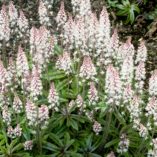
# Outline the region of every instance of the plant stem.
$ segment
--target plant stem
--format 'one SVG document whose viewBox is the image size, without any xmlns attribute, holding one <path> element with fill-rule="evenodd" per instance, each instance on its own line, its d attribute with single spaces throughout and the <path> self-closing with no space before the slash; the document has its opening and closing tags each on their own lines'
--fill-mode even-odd
<svg viewBox="0 0 157 157">
<path fill-rule="evenodd" d="M 108 136 L 110 125 L 112 118 L 112 111 L 110 112 L 109 113 L 107 121 L 106 134 L 104 129 L 104 135 L 103 133 L 104 139 L 103 137 L 105 143 L 106 141 Z"/>
<path fill-rule="evenodd" d="M 82 96 L 85 101 L 85 90 L 86 86 L 85 82 L 83 82 L 83 85 Z"/>
<path fill-rule="evenodd" d="M 139 154 L 143 148 L 143 147 L 145 140 L 144 138 L 143 138 L 141 143 L 139 147 L 139 149 L 137 154 Z"/>
<path fill-rule="evenodd" d="M 42 155 L 42 147 L 41 134 L 40 129 L 38 124 L 37 126 L 36 136 L 37 140 L 37 144 L 39 155 Z"/>
<path fill-rule="evenodd" d="M 2 60 L 5 67 L 6 67 L 7 63 L 6 50 L 6 41 L 4 39 L 2 47 Z"/>
<path fill-rule="evenodd" d="M 39 117 L 38 119 L 39 115 L 38 106 L 37 108 L 37 121 L 36 134 L 36 138 L 37 144 L 39 155 L 43 154 L 42 153 L 42 147 L 41 134 L 39 122 Z"/>
<path fill-rule="evenodd" d="M 100 153 L 104 148 L 105 143 L 106 143 L 109 132 L 110 125 L 112 118 L 112 110 L 111 113 L 110 111 L 108 115 L 107 113 L 107 118 L 106 122 L 107 122 L 106 126 L 104 126 L 103 134 L 102 139 L 101 145 L 100 145 L 99 149 Z"/>
</svg>

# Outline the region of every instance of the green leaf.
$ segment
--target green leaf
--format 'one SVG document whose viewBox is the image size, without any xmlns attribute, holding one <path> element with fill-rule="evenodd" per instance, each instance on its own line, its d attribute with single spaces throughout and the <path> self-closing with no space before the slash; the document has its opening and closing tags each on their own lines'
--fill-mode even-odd
<svg viewBox="0 0 157 157">
<path fill-rule="evenodd" d="M 71 119 L 70 123 L 73 129 L 78 130 L 78 122 L 74 121 L 76 120 Z"/>
<path fill-rule="evenodd" d="M 120 16 L 124 16 L 128 14 L 128 11 L 126 10 L 121 10 L 117 12 L 117 15 Z"/>
<path fill-rule="evenodd" d="M 2 134 L 3 132 L 3 136 L 5 140 L 6 145 L 8 146 L 8 139 L 5 131 L 3 129 Z"/>
<path fill-rule="evenodd" d="M 1 146 L 5 144 L 5 139 L 1 139 L 0 143 L 0 147 Z"/>
<path fill-rule="evenodd" d="M 70 151 L 65 152 L 68 153 L 69 156 L 72 157 L 84 157 L 84 156 L 78 153 Z"/>
<path fill-rule="evenodd" d="M 51 132 L 49 136 L 53 141 L 54 142 L 59 146 L 63 147 L 64 146 L 62 142 L 58 137 L 58 136 L 52 133 Z"/>
<path fill-rule="evenodd" d="M 58 55 L 59 55 L 63 53 L 63 50 L 59 45 L 55 45 L 54 48 L 54 53 Z"/>
<path fill-rule="evenodd" d="M 65 150 L 66 150 L 70 149 L 68 148 L 76 141 L 73 139 L 69 141 L 68 142 L 66 145 Z"/>
<path fill-rule="evenodd" d="M 59 125 L 62 126 L 63 125 L 65 121 L 65 117 L 62 116 L 62 118 L 61 116 L 59 120 L 58 118 Z"/>
<path fill-rule="evenodd" d="M 17 144 L 18 140 L 18 138 L 15 139 L 11 142 L 10 147 L 11 149 Z"/>
<path fill-rule="evenodd" d="M 79 84 L 79 80 L 77 76 L 75 76 L 72 81 L 72 84 L 71 84 L 73 92 L 76 94 L 74 95 L 78 95 L 79 91 L 79 86 L 80 88 Z"/>
<path fill-rule="evenodd" d="M 47 98 L 41 98 L 35 103 L 40 104 L 46 104 L 47 102 Z"/>
<path fill-rule="evenodd" d="M 97 107 L 95 108 L 102 110 L 100 111 L 105 112 L 107 108 L 107 106 L 103 100 L 102 102 L 100 102 L 96 105 Z"/>
<path fill-rule="evenodd" d="M 41 157 L 57 157 L 59 156 L 59 152 L 55 153 L 54 153 L 50 155 L 45 155 Z M 38 156 L 40 157 L 42 156 Z"/>
<path fill-rule="evenodd" d="M 124 10 L 125 9 L 124 5 L 117 5 L 117 8 L 121 9 L 119 10 Z"/>
<path fill-rule="evenodd" d="M 47 143 L 43 145 L 43 148 L 51 151 L 55 151 L 54 152 L 59 150 L 60 148 L 53 144 L 49 142 L 45 142 Z"/>
<path fill-rule="evenodd" d="M 70 141 L 70 136 L 68 132 L 66 132 L 64 136 L 64 137 L 65 144 L 69 142 L 67 141 Z"/>
<path fill-rule="evenodd" d="M 23 125 L 22 130 L 23 128 L 23 134 L 25 139 L 28 140 L 30 139 L 30 131 L 27 126 Z"/>
<path fill-rule="evenodd" d="M 119 141 L 119 139 L 115 139 L 109 142 L 105 145 L 105 148 L 108 148 L 112 146 L 117 144 Z"/>
<path fill-rule="evenodd" d="M 73 91 L 69 89 L 70 90 L 66 89 L 68 90 L 63 90 L 62 92 L 62 96 L 66 99 L 74 99 L 78 96 L 74 93 L 73 92 Z"/>
<path fill-rule="evenodd" d="M 61 97 L 60 96 L 59 101 L 63 103 L 64 101 L 64 103 L 69 101 L 67 100 L 69 99 L 66 99 Z"/>
<path fill-rule="evenodd" d="M 12 153 L 16 151 L 18 151 L 22 149 L 23 148 L 23 144 L 19 143 L 19 144 L 15 146 L 12 150 Z"/>
<path fill-rule="evenodd" d="M 66 119 L 66 123 L 67 127 L 70 127 L 71 125 L 71 117 L 68 116 Z"/>
<path fill-rule="evenodd" d="M 62 90 L 64 88 L 67 86 L 68 86 L 69 82 L 69 80 L 67 79 L 65 79 L 59 82 L 58 83 L 56 87 L 58 91 Z"/>
<path fill-rule="evenodd" d="M 115 117 L 120 121 L 118 122 L 125 125 L 126 124 L 124 119 L 120 113 L 116 110 L 116 112 L 114 112 Z"/>
<path fill-rule="evenodd" d="M 115 8 L 117 6 L 118 2 L 117 0 L 115 1 L 111 0 L 107 0 L 108 3 L 110 7 L 114 7 Z"/>
<path fill-rule="evenodd" d="M 92 140 L 93 134 L 90 134 L 86 140 L 86 143 L 87 147 L 91 148 L 92 142 Z"/>
<path fill-rule="evenodd" d="M 52 73 L 52 71 L 47 74 L 43 75 L 42 78 L 43 79 L 45 79 L 49 81 L 62 79 L 66 77 L 66 74 L 62 71 L 56 71 L 58 70 L 54 71 Z"/>
<path fill-rule="evenodd" d="M 140 9 L 139 9 L 138 5 L 134 4 L 134 10 L 138 13 L 140 13 Z"/>
<path fill-rule="evenodd" d="M 89 157 L 103 157 L 99 155 L 94 153 L 89 153 Z"/>
<path fill-rule="evenodd" d="M 80 115 L 72 114 L 71 113 L 71 117 L 77 121 L 82 122 L 80 123 L 85 123 L 85 121 L 89 120 L 85 117 Z"/>
<path fill-rule="evenodd" d="M 130 4 L 129 0 L 123 0 L 122 2 L 124 6 L 130 6 Z"/>
<path fill-rule="evenodd" d="M 29 155 L 29 153 L 22 152 L 20 153 L 14 153 L 13 157 L 31 157 L 33 156 Z"/>
<path fill-rule="evenodd" d="M 4 137 L 1 133 L 0 135 L 0 139 L 4 139 Z"/>
<path fill-rule="evenodd" d="M 7 152 L 7 148 L 3 146 L 1 146 L 0 149 L 3 154 L 6 154 Z"/>
<path fill-rule="evenodd" d="M 100 145 L 102 140 L 101 137 L 97 137 L 96 141 L 95 139 L 94 141 L 95 141 L 93 145 L 92 144 L 91 152 L 95 151 Z"/>
<path fill-rule="evenodd" d="M 134 22 L 135 18 L 135 12 L 140 13 L 140 9 L 139 9 L 138 5 L 133 3 L 131 5 L 130 2 L 128 0 L 124 0 L 123 2 L 122 0 L 122 5 L 117 5 L 117 8 L 119 8 L 119 11 L 117 13 L 118 16 L 126 16 L 127 17 L 126 22 L 127 23 L 131 22 L 130 23 L 132 24 Z"/>
</svg>

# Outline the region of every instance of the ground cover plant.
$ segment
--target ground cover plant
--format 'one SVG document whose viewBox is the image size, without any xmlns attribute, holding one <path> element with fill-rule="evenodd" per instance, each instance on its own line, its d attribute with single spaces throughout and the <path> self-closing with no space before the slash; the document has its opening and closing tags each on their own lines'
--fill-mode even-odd
<svg viewBox="0 0 157 157">
<path fill-rule="evenodd" d="M 60 2 L 60 8 L 57 15 L 51 19 L 49 10 L 51 1 L 41 0 L 39 4 L 38 11 L 40 26 L 29 24 L 32 19 L 27 19 L 22 9 L 16 7 L 12 1 L 3 4 L 0 13 L 0 30 L 1 50 L 0 73 L 0 143 L 0 156 L 5 157 L 108 157 L 157 157 L 157 97 L 157 70 L 152 71 L 149 81 L 145 79 L 146 74 L 145 65 L 147 58 L 147 49 L 145 45 L 145 41 L 141 38 L 137 48 L 135 48 L 130 37 L 124 42 L 119 39 L 118 30 L 110 24 L 109 14 L 105 6 L 102 6 L 100 14 L 95 13 L 91 8 L 90 0 L 72 0 L 71 3 L 73 12 L 71 14 L 65 10 L 65 6 L 63 1 Z M 54 31 L 52 25 L 57 26 Z M 145 84 L 149 84 L 148 88 Z"/>
</svg>

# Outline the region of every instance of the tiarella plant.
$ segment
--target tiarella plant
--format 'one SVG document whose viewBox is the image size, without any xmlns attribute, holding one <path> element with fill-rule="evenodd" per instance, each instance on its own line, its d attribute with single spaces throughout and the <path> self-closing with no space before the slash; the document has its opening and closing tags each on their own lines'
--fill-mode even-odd
<svg viewBox="0 0 157 157">
<path fill-rule="evenodd" d="M 146 70 L 145 65 L 147 58 L 147 50 L 144 40 L 141 38 L 138 48 L 135 49 L 129 36 L 126 42 L 119 41 L 118 30 L 111 27 L 109 17 L 109 13 L 104 5 L 99 16 L 92 11 L 90 0 L 71 0 L 73 14 L 68 13 L 65 9 L 63 0 L 60 4 L 60 8 L 55 19 L 57 25 L 56 28 L 57 34 L 52 29 L 52 20 L 49 16 L 51 13 L 49 9 L 51 5 L 50 1 L 40 0 L 38 12 L 41 26 L 37 27 L 29 24 L 30 19 L 27 19 L 22 9 L 16 9 L 12 1 L 7 5 L 2 6 L 0 14 L 0 34 L 2 58 L 0 62 L 0 109 L 1 113 L 0 124 L 0 155 L 10 157 L 30 157 L 34 156 L 63 157 L 113 157 L 117 156 L 134 157 L 157 156 L 157 141 L 156 137 L 157 131 L 157 70 L 155 70 L 149 80 L 149 87 L 145 87 L 146 75 Z M 16 55 L 9 58 L 6 55 L 8 51 L 16 52 Z"/>
</svg>

